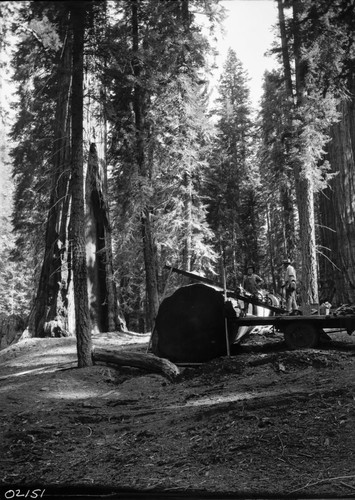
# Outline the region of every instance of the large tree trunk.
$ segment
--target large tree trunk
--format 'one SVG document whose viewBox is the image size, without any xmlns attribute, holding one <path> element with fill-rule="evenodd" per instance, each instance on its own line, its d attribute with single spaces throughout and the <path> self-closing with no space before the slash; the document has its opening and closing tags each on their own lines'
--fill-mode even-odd
<svg viewBox="0 0 355 500">
<path fill-rule="evenodd" d="M 306 146 L 301 139 L 302 125 L 297 122 L 292 123 L 290 114 L 290 127 L 294 132 L 293 145 L 297 150 L 297 154 L 293 152 L 293 169 L 295 180 L 297 203 L 299 216 L 301 253 L 302 262 L 301 277 L 302 284 L 301 291 L 302 303 L 307 304 L 318 303 L 318 285 L 315 230 L 314 199 L 314 189 L 311 168 L 305 164 L 307 155 L 305 150 Z M 295 96 L 292 87 L 290 59 L 283 12 L 283 2 L 278 0 L 279 20 L 286 88 L 290 104 L 294 103 L 293 113 L 302 108 L 306 101 L 306 92 L 305 81 L 307 69 L 302 54 L 302 42 L 299 29 L 300 23 L 300 15 L 302 7 L 300 0 L 294 0 L 293 5 L 293 50 L 295 65 Z"/>
<path fill-rule="evenodd" d="M 311 304 L 318 303 L 318 292 L 317 265 L 316 250 L 315 227 L 314 201 L 313 184 L 312 179 L 303 176 L 301 166 L 294 167 L 296 182 L 296 191 L 299 217 L 300 231 L 302 268 L 301 277 L 302 284 L 301 289 L 301 295 L 303 304 Z"/>
<path fill-rule="evenodd" d="M 106 270 L 105 263 L 106 259 L 105 232 L 108 228 L 107 208 L 105 204 L 101 187 L 102 183 L 99 170 L 99 163 L 96 145 L 91 143 L 89 152 L 86 179 L 86 188 L 85 192 L 86 200 L 86 252 L 88 276 L 88 294 L 90 310 L 90 316 L 92 333 L 108 331 L 108 326 L 107 322 L 108 316 L 106 282 Z"/>
<path fill-rule="evenodd" d="M 335 295 L 335 301 L 345 303 L 355 303 L 355 138 L 355 97 L 343 101 L 340 106 L 340 121 L 332 126 L 331 133 L 331 140 L 328 144 L 328 156 L 333 172 L 337 173 L 330 186 L 321 197 L 321 207 L 322 225 L 326 227 L 322 231 L 322 244 L 325 248 L 324 252 L 329 259 L 322 259 L 322 267 L 324 271 L 324 275 L 327 279 L 326 287 Z M 355 94 L 355 76 L 353 75 L 349 82 L 349 91 L 353 97 Z M 326 253 L 329 247 L 330 252 Z"/>
<path fill-rule="evenodd" d="M 85 80 L 84 84 L 85 92 L 85 135 L 88 139 L 85 145 L 89 150 L 86 178 L 86 214 L 88 281 L 89 302 L 92 327 L 94 331 L 121 331 L 124 327 L 124 322 L 119 316 L 117 294 L 113 273 L 113 262 L 110 220 L 108 199 L 107 166 L 107 123 L 105 110 L 106 100 L 106 89 L 100 78 L 100 73 L 102 69 L 102 54 L 97 53 L 100 42 L 104 41 L 106 36 L 107 12 L 106 2 L 99 2 L 92 6 L 93 24 L 87 28 L 89 49 L 85 57 Z"/>
<path fill-rule="evenodd" d="M 314 190 L 312 174 L 310 170 L 310 166 L 305 164 L 307 156 L 305 149 L 306 147 L 300 139 L 300 134 L 303 129 L 298 126 L 296 130 L 296 137 L 299 148 L 299 152 L 293 163 L 299 217 L 302 266 L 301 278 L 302 280 L 301 297 L 304 304 L 318 303 L 318 280 L 315 229 L 314 198 Z M 307 69 L 302 53 L 302 42 L 299 30 L 300 16 L 302 7 L 300 0 L 296 0 L 293 4 L 294 36 L 295 79 L 296 85 L 296 105 L 299 110 L 304 105 L 306 100 L 306 94 L 305 81 Z"/>
<path fill-rule="evenodd" d="M 71 4 L 72 26 L 74 35 L 73 50 L 72 110 L 72 176 L 71 189 L 72 197 L 71 230 L 73 257 L 73 274 L 76 329 L 78 361 L 79 368 L 92 365 L 91 351 L 92 347 L 90 324 L 87 281 L 85 227 L 84 188 L 83 157 L 83 58 L 86 6 L 84 1 Z"/>
<path fill-rule="evenodd" d="M 115 284 L 113 280 L 112 257 L 109 212 L 104 188 L 105 184 L 96 146 L 95 144 L 91 144 L 89 153 L 86 180 L 86 250 L 88 274 L 88 291 L 92 332 L 122 331 L 122 325 L 118 315 L 117 301 Z"/>
<path fill-rule="evenodd" d="M 52 182 L 45 238 L 45 249 L 44 256 L 35 303 L 30 318 L 28 328 L 32 336 L 44 336 L 51 333 L 48 327 L 54 320 L 58 323 L 63 333 L 68 331 L 73 334 L 68 319 L 68 291 L 71 281 L 71 277 L 68 264 L 68 229 L 69 207 L 70 200 L 68 190 L 70 175 L 69 169 L 70 153 L 70 130 L 68 117 L 69 101 L 71 86 L 71 57 L 72 45 L 70 35 L 67 34 L 59 71 L 60 78 L 58 82 L 58 96 L 55 120 L 56 127 L 53 156 L 54 172 Z"/>
</svg>

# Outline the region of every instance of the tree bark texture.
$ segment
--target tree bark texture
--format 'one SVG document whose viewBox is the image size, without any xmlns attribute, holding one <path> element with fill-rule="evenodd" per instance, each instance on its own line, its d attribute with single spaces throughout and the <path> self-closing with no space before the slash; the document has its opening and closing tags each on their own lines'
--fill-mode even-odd
<svg viewBox="0 0 355 500">
<path fill-rule="evenodd" d="M 88 276 L 88 292 L 91 326 L 92 332 L 101 332 L 108 331 L 108 307 L 106 283 L 106 263 L 107 259 L 106 252 L 105 237 L 108 226 L 107 208 L 105 203 L 99 169 L 99 163 L 96 145 L 93 142 L 90 146 L 86 178 L 86 187 L 85 191 L 86 201 L 86 253 Z"/>
<path fill-rule="evenodd" d="M 318 303 L 318 281 L 315 232 L 314 194 L 311 167 L 305 163 L 307 156 L 301 136 L 302 130 L 302 124 L 292 123 L 291 113 L 289 127 L 293 132 L 293 145 L 298 151 L 293 154 L 292 163 L 295 180 L 296 193 L 299 219 L 302 266 L 301 271 L 301 295 L 303 304 Z M 302 52 L 302 40 L 299 27 L 302 5 L 300 0 L 295 0 L 292 5 L 293 9 L 293 49 L 295 68 L 295 102 L 291 76 L 290 52 L 286 35 L 285 22 L 283 11 L 283 2 L 279 0 L 278 4 L 281 41 L 286 87 L 290 104 L 294 103 L 293 114 L 305 104 L 306 94 L 306 67 Z"/>
<path fill-rule="evenodd" d="M 160 373 L 167 377 L 170 380 L 175 380 L 180 373 L 178 367 L 167 359 L 160 358 L 152 354 L 147 354 L 132 352 L 115 351 L 99 348 L 95 348 L 92 352 L 93 362 L 102 362 L 106 364 L 118 366 L 128 366 L 142 369 L 148 372 Z"/>
<path fill-rule="evenodd" d="M 146 279 L 146 288 L 147 292 L 150 327 L 153 327 L 159 308 L 158 285 L 158 279 L 156 265 L 156 253 L 154 244 L 150 219 L 151 215 L 148 209 L 145 209 L 142 217 L 141 224 L 144 255 Z"/>
<path fill-rule="evenodd" d="M 69 173 L 70 153 L 69 102 L 71 87 L 71 58 L 72 44 L 70 34 L 66 38 L 59 69 L 58 96 L 55 119 L 56 129 L 54 134 L 55 138 L 53 150 L 53 163 L 54 167 L 45 238 L 45 250 L 38 288 L 33 310 L 30 317 L 29 328 L 31 335 L 40 337 L 46 335 L 46 325 L 54 320 L 60 324 L 63 331 L 72 333 L 68 320 L 68 295 L 71 282 L 71 273 L 68 263 L 68 227 L 70 198 L 69 189 L 70 171 Z"/>
<path fill-rule="evenodd" d="M 88 284 L 91 320 L 93 329 L 100 331 L 121 331 L 124 327 L 124 320 L 120 318 L 116 287 L 114 279 L 111 231 L 108 199 L 107 166 L 107 119 L 105 110 L 106 102 L 106 89 L 100 78 L 101 67 L 97 64 L 97 60 L 103 56 L 96 54 L 101 37 L 106 38 L 106 25 L 107 7 L 104 2 L 92 7 L 92 14 L 95 18 L 93 25 L 87 29 L 88 36 L 93 39 L 88 41 L 90 48 L 85 58 L 85 74 L 84 87 L 85 91 L 84 110 L 85 135 L 89 149 L 86 179 L 86 211 L 87 233 L 88 273 L 89 280 Z"/>
<path fill-rule="evenodd" d="M 322 244 L 331 250 L 329 257 L 336 267 L 328 262 L 326 270 L 329 276 L 328 286 L 334 286 L 336 290 L 336 301 L 344 303 L 355 303 L 355 137 L 355 97 L 344 101 L 340 104 L 340 121 L 332 126 L 331 133 L 331 140 L 328 144 L 328 157 L 333 171 L 338 173 L 332 180 L 330 188 L 325 191 L 322 201 L 322 225 L 330 227 L 330 231 L 324 228 L 322 233 L 323 237 Z M 349 89 L 353 97 L 355 90 L 355 76 L 353 75 L 349 83 Z"/>
<path fill-rule="evenodd" d="M 318 279 L 315 228 L 314 197 L 314 189 L 311 170 L 310 166 L 305 164 L 307 156 L 305 147 L 299 137 L 301 129 L 297 129 L 295 138 L 299 146 L 299 154 L 293 161 L 293 166 L 296 184 L 296 193 L 298 205 L 302 264 L 302 270 L 301 274 L 302 284 L 301 292 L 302 302 L 306 304 L 311 304 L 318 303 Z M 301 35 L 299 29 L 300 17 L 302 6 L 300 0 L 296 0 L 293 4 L 294 40 L 295 76 L 297 108 L 301 108 L 305 104 L 306 94 L 306 85 L 305 81 L 307 69 L 305 61 L 302 54 L 302 44 Z"/>
<path fill-rule="evenodd" d="M 301 168 L 297 169 L 294 165 L 296 182 L 296 191 L 299 217 L 301 248 L 301 259 L 302 263 L 301 276 L 301 295 L 303 304 L 313 304 L 318 303 L 318 291 L 317 268 L 316 246 L 315 225 L 314 202 L 313 184 L 311 179 L 302 175 Z"/>
<path fill-rule="evenodd" d="M 84 186 L 83 159 L 83 57 L 86 7 L 84 2 L 76 2 L 71 5 L 72 25 L 74 35 L 73 50 L 72 115 L 72 177 L 71 188 L 72 196 L 71 229 L 73 260 L 72 264 L 73 268 L 75 315 L 78 359 L 78 367 L 92 366 L 91 352 L 92 348 L 87 283 L 85 227 Z"/>
<path fill-rule="evenodd" d="M 122 323 L 119 319 L 116 288 L 113 277 L 111 232 L 109 218 L 109 211 L 107 201 L 104 176 L 100 163 L 96 144 L 92 143 L 90 147 L 87 166 L 85 195 L 86 201 L 86 252 L 88 275 L 88 291 L 90 311 L 91 327 L 93 332 L 122 331 Z"/>
</svg>

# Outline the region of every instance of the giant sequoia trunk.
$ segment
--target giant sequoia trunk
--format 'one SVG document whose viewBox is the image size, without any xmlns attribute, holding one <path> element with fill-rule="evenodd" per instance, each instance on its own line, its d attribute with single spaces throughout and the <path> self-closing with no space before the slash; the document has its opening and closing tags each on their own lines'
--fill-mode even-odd
<svg viewBox="0 0 355 500">
<path fill-rule="evenodd" d="M 88 294 L 90 310 L 91 329 L 93 333 L 108 331 L 107 317 L 108 319 L 106 280 L 105 255 L 106 251 L 105 246 L 105 233 L 108 228 L 108 224 L 107 213 L 100 181 L 99 165 L 97 151 L 95 143 L 90 145 L 86 178 L 86 188 L 85 192 L 86 200 L 86 254 L 88 274 Z"/>
<path fill-rule="evenodd" d="M 324 285 L 329 296 L 337 303 L 355 303 L 355 138 L 355 73 L 349 81 L 349 88 L 352 98 L 341 103 L 340 108 L 340 121 L 331 127 L 331 140 L 328 145 L 328 157 L 333 171 L 338 174 L 332 179 L 330 187 L 321 197 L 322 231 L 322 244 L 325 248 L 324 252 L 328 258 L 322 258 L 322 268 L 326 277 Z"/>
<path fill-rule="evenodd" d="M 91 22 L 87 28 L 87 48 L 85 56 L 84 106 L 85 144 L 89 149 L 86 176 L 85 192 L 86 208 L 86 235 L 89 301 L 92 330 L 98 332 L 122 331 L 124 327 L 124 322 L 119 316 L 116 286 L 114 281 L 112 247 L 108 194 L 107 169 L 107 121 L 105 109 L 106 103 L 106 89 L 101 77 L 102 69 L 102 58 L 104 58 L 103 64 L 106 65 L 105 56 L 100 51 L 100 44 L 104 43 L 107 38 L 107 6 L 105 2 L 98 2 L 91 6 Z"/>
<path fill-rule="evenodd" d="M 289 128 L 294 131 L 293 146 L 297 151 L 292 158 L 299 218 L 302 265 L 301 274 L 302 286 L 301 290 L 302 302 L 307 304 L 318 302 L 318 286 L 315 229 L 314 200 L 314 189 L 312 177 L 311 166 L 306 164 L 307 152 L 305 143 L 302 139 L 302 124 L 292 120 L 291 114 Z M 300 18 L 302 5 L 300 0 L 294 0 L 293 5 L 293 51 L 295 63 L 295 93 L 293 91 L 288 43 L 285 27 L 285 23 L 282 0 L 278 0 L 280 33 L 281 35 L 282 51 L 286 88 L 290 104 L 294 114 L 301 114 L 306 100 L 306 89 L 305 82 L 307 71 L 306 64 L 302 54 L 302 41 L 300 31 Z"/>
<path fill-rule="evenodd" d="M 88 290 L 91 325 L 92 331 L 97 332 L 117 331 L 122 329 L 118 317 L 116 291 L 113 278 L 111 244 L 108 206 L 105 194 L 105 188 L 104 175 L 100 166 L 96 144 L 91 144 L 89 153 L 86 180 L 86 251 L 88 274 Z"/>
<path fill-rule="evenodd" d="M 68 191 L 70 175 L 69 165 L 70 157 L 70 132 L 68 111 L 71 86 L 71 57 L 72 45 L 70 35 L 67 33 L 60 63 L 58 86 L 58 96 L 55 119 L 56 129 L 54 133 L 53 161 L 54 167 L 45 237 L 45 249 L 43 261 L 36 298 L 29 322 L 29 331 L 32 336 L 54 335 L 51 326 L 55 321 L 57 328 L 57 335 L 69 332 L 73 333 L 72 326 L 70 319 L 68 295 L 71 284 L 71 270 L 68 264 L 68 226 L 70 197 Z"/>
</svg>

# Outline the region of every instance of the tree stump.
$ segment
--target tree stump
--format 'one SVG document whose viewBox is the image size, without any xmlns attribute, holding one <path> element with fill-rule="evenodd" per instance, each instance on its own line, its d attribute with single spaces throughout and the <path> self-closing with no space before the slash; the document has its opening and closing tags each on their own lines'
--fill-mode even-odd
<svg viewBox="0 0 355 500">
<path fill-rule="evenodd" d="M 226 355 L 227 351 L 225 320 L 227 316 L 228 334 L 228 342 L 232 344 L 236 331 L 235 325 L 236 315 L 230 302 L 225 303 L 222 291 L 206 285 L 199 283 L 182 287 L 161 303 L 155 323 L 155 340 L 152 344 L 152 351 L 157 355 L 168 359 L 174 362 L 204 362 L 219 356 Z"/>
</svg>

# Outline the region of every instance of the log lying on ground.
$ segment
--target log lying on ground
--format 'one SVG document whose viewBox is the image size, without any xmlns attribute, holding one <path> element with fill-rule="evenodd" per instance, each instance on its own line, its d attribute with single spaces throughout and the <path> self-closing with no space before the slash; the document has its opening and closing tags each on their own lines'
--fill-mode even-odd
<svg viewBox="0 0 355 500">
<path fill-rule="evenodd" d="M 179 288 L 176 292 L 162 302 L 159 309 L 155 325 L 155 337 L 152 341 L 152 350 L 154 354 L 168 359 L 175 363 L 194 362 L 204 362 L 219 356 L 227 355 L 226 326 L 225 321 L 227 317 L 228 335 L 228 341 L 230 345 L 233 341 L 237 330 L 235 326 L 236 316 L 231 303 L 225 302 L 222 292 L 204 284 L 194 284 Z"/>
<path fill-rule="evenodd" d="M 142 369 L 149 372 L 162 374 L 170 380 L 174 380 L 180 373 L 178 367 L 167 359 L 157 357 L 153 354 L 147 354 L 131 352 L 121 352 L 99 348 L 94 348 L 92 351 L 92 356 L 93 362 L 101 362 L 112 365 L 127 366 Z"/>
</svg>

